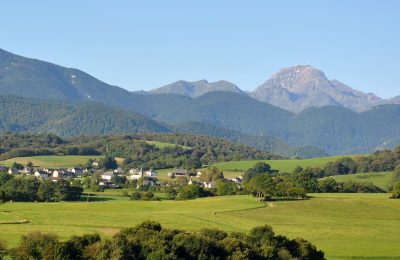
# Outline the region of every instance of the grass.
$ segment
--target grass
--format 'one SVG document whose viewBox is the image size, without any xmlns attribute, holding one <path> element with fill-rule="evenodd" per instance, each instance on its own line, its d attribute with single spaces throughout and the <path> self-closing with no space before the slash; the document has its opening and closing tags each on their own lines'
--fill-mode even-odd
<svg viewBox="0 0 400 260">
<path fill-rule="evenodd" d="M 0 165 L 9 167 L 15 162 L 25 165 L 29 162 L 33 162 L 34 166 L 45 168 L 67 168 L 79 165 L 80 164 L 84 164 L 90 159 L 99 159 L 103 156 L 87 156 L 69 155 L 67 156 L 63 155 L 57 156 L 59 155 L 51 155 L 49 156 L 42 156 L 22 157 L 18 157 L 9 159 L 4 161 L 0 161 Z M 117 162 L 121 163 L 123 159 L 121 158 L 116 158 Z"/>
<path fill-rule="evenodd" d="M 256 163 L 261 161 L 270 164 L 272 169 L 281 171 L 282 172 L 292 172 L 298 165 L 304 168 L 309 167 L 319 167 L 323 168 L 328 162 L 333 162 L 345 156 L 342 155 L 340 156 L 334 156 L 317 158 L 307 159 L 302 159 L 280 160 L 253 160 L 235 161 L 219 163 L 213 164 L 212 167 L 216 167 L 224 172 L 224 175 L 231 177 L 237 176 L 241 174 L 248 169 L 254 166 Z M 355 157 L 354 155 L 349 157 Z"/>
<path fill-rule="evenodd" d="M 352 257 L 373 257 L 380 259 L 387 257 L 400 258 L 400 248 L 398 244 L 400 237 L 400 201 L 388 199 L 388 194 L 315 194 L 312 199 L 301 201 L 280 201 L 269 203 L 269 207 L 262 203 L 257 203 L 254 198 L 247 196 L 233 196 L 206 198 L 188 201 L 130 201 L 125 197 L 120 196 L 116 191 L 109 191 L 102 195 L 110 200 L 102 202 L 48 203 L 10 203 L 0 206 L 0 212 L 7 211 L 22 219 L 29 219 L 29 224 L 9 225 L 0 225 L 0 239 L 7 240 L 10 246 L 15 245 L 21 235 L 34 230 L 38 230 L 55 233 L 64 239 L 74 235 L 96 232 L 108 237 L 124 227 L 130 227 L 145 220 L 153 220 L 161 222 L 165 227 L 185 229 L 195 231 L 205 227 L 210 228 L 218 228 L 228 231 L 248 232 L 254 226 L 269 224 L 273 227 L 276 233 L 291 237 L 304 237 L 326 252 L 328 259 L 344 259 Z"/>
<path fill-rule="evenodd" d="M 172 147 L 179 146 L 183 148 L 184 149 L 191 149 L 191 148 L 187 146 L 179 145 L 171 143 L 162 142 L 156 141 L 144 141 L 149 144 L 154 145 L 159 148 Z"/>
<path fill-rule="evenodd" d="M 379 187 L 385 190 L 387 190 L 389 184 L 393 174 L 392 172 L 382 172 L 380 173 L 362 173 L 343 175 L 332 176 L 336 181 L 343 182 L 349 181 L 362 182 L 370 182 Z"/>
</svg>

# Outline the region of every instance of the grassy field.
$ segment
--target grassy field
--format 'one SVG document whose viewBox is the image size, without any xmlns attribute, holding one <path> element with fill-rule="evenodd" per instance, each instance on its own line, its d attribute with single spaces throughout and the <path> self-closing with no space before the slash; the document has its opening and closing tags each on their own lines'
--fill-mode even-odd
<svg viewBox="0 0 400 260">
<path fill-rule="evenodd" d="M 6 240 L 10 246 L 15 245 L 21 235 L 34 230 L 57 233 L 62 239 L 73 235 L 96 232 L 108 237 L 124 227 L 129 227 L 148 219 L 159 221 L 166 227 L 186 229 L 194 231 L 205 227 L 223 229 L 227 231 L 236 231 L 247 232 L 254 226 L 266 224 L 270 224 L 278 234 L 282 234 L 292 238 L 299 237 L 304 237 L 326 252 L 328 259 L 344 259 L 352 257 L 368 257 L 378 259 L 391 258 L 400 259 L 400 248 L 398 244 L 400 237 L 400 201 L 388 199 L 388 194 L 316 194 L 313 198 L 303 201 L 279 201 L 266 204 L 257 202 L 250 196 L 234 196 L 207 198 L 188 201 L 130 201 L 125 197 L 120 197 L 121 191 L 111 191 L 100 195 L 106 200 L 102 202 L 48 203 L 10 203 L 0 206 L 0 220 L 9 221 L 25 219 L 29 220 L 29 224 L 0 224 L 0 239 Z"/>
<path fill-rule="evenodd" d="M 255 160 L 233 161 L 229 162 L 217 163 L 210 166 L 212 167 L 216 167 L 224 172 L 224 176 L 227 178 L 232 178 L 243 174 L 243 172 L 252 167 L 258 162 L 262 161 L 271 165 L 272 169 L 277 170 L 281 172 L 292 172 L 298 165 L 304 168 L 309 167 L 319 167 L 323 168 L 328 162 L 333 162 L 345 156 L 342 155 L 340 156 L 334 156 L 317 158 L 307 159 L 302 159 L 280 160 Z M 358 155 L 352 155 L 349 157 L 355 157 Z"/>
<path fill-rule="evenodd" d="M 88 159 L 99 159 L 104 156 L 85 156 L 71 155 L 65 156 L 51 155 L 49 156 L 42 156 L 22 157 L 18 157 L 9 159 L 4 161 L 0 161 L 0 165 L 9 167 L 15 162 L 25 165 L 29 162 L 33 162 L 34 166 L 45 168 L 67 168 L 75 166 L 86 163 Z M 122 163 L 123 158 L 116 158 L 117 163 Z"/>
<path fill-rule="evenodd" d="M 216 167 L 224 171 L 244 171 L 254 166 L 257 162 L 261 161 L 267 163 L 271 165 L 272 169 L 278 170 L 282 172 L 290 172 L 298 166 L 300 166 L 304 168 L 309 166 L 312 167 L 325 167 L 326 163 L 338 160 L 345 156 L 329 156 L 331 157 L 326 157 L 307 159 L 302 159 L 280 160 L 250 160 L 225 162 L 221 163 L 213 164 L 212 166 Z M 353 155 L 349 157 L 354 157 Z"/>
<path fill-rule="evenodd" d="M 154 145 L 159 148 L 172 147 L 176 146 L 176 144 L 163 142 L 155 141 L 144 141 L 149 144 Z M 190 149 L 190 147 L 181 145 L 177 145 L 183 148 L 184 149 Z"/>
<path fill-rule="evenodd" d="M 72 167 L 77 165 L 86 163 L 88 159 L 99 159 L 103 156 L 58 156 L 54 155 L 52 156 L 44 156 L 22 157 L 18 157 L 9 159 L 4 161 L 0 161 L 0 165 L 11 166 L 15 162 L 25 165 L 29 162 L 31 162 L 36 166 L 46 168 L 58 168 L 56 167 L 65 168 Z"/>
<path fill-rule="evenodd" d="M 370 182 L 379 187 L 385 190 L 387 190 L 388 186 L 393 174 L 392 172 L 383 172 L 381 173 L 361 173 L 345 175 L 331 176 L 337 181 L 344 182 L 348 181 L 363 182 Z"/>
</svg>

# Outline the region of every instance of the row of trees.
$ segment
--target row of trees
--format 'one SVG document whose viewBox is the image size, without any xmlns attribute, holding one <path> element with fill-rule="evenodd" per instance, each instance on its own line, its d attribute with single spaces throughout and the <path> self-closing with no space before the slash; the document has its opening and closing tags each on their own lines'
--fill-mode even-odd
<svg viewBox="0 0 400 260">
<path fill-rule="evenodd" d="M 324 252 L 320 251 L 311 243 L 301 238 L 291 239 L 275 234 L 271 227 L 267 225 L 253 228 L 248 235 L 240 233 L 229 233 L 216 229 L 203 229 L 196 233 L 173 229 L 166 229 L 156 222 L 146 221 L 132 228 L 123 229 L 110 239 L 103 239 L 97 234 L 75 236 L 66 241 L 60 241 L 55 235 L 39 232 L 35 232 L 25 235 L 17 246 L 9 250 L 0 242 L 0 258 L 8 256 L 14 259 L 120 259 L 311 259 L 315 260 L 324 259 Z"/>
<path fill-rule="evenodd" d="M 320 169 L 320 173 L 321 177 L 358 173 L 365 172 L 382 172 L 393 171 L 400 163 L 400 146 L 399 146 L 392 150 L 385 150 L 377 151 L 371 155 L 363 156 L 359 156 L 354 158 L 346 157 L 341 158 L 334 162 L 330 162 L 322 169 Z"/>
<path fill-rule="evenodd" d="M 294 199 L 305 198 L 307 193 L 326 192 L 343 192 L 347 193 L 364 192 L 375 193 L 384 191 L 371 183 L 350 182 L 336 182 L 333 178 L 319 179 L 323 175 L 320 168 L 308 168 L 304 169 L 300 167 L 296 167 L 292 173 L 287 173 L 277 174 L 269 165 L 259 161 L 255 166 L 247 170 L 243 177 L 245 188 L 245 190 L 255 196 L 260 200 L 275 198 L 287 198 Z"/>
<path fill-rule="evenodd" d="M 83 191 L 82 187 L 71 186 L 68 181 L 61 179 L 56 182 L 53 182 L 49 180 L 38 180 L 37 178 L 30 176 L 16 176 L 5 173 L 0 173 L 0 201 L 22 201 L 27 202 L 40 201 L 44 202 L 57 201 L 70 201 L 79 200 Z"/>
</svg>

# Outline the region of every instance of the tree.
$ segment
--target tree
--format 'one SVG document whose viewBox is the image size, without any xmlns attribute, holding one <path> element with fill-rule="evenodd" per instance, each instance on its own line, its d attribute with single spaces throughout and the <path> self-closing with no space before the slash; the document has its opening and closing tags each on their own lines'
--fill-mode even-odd
<svg viewBox="0 0 400 260">
<path fill-rule="evenodd" d="M 276 184 L 276 195 L 279 197 L 284 197 L 294 199 L 302 198 L 306 197 L 306 193 L 304 189 L 305 188 L 298 187 L 291 181 L 287 179 L 285 179 Z"/>
<path fill-rule="evenodd" d="M 392 190 L 395 183 L 398 183 L 396 182 L 400 181 L 400 163 L 394 170 L 391 181 L 389 186 L 389 190 Z"/>
<path fill-rule="evenodd" d="M 11 255 L 13 259 L 54 259 L 54 250 L 56 245 L 58 241 L 56 236 L 52 234 L 43 233 L 38 231 L 35 231 L 22 236 L 21 240 L 19 244 L 16 248 L 12 250 Z"/>
<path fill-rule="evenodd" d="M 396 198 L 399 199 L 400 197 L 400 181 L 399 181 L 395 183 L 393 187 L 392 196 L 392 198 Z"/>
<path fill-rule="evenodd" d="M 14 161 L 11 167 L 13 169 L 21 170 L 25 168 L 24 167 L 22 164 L 15 162 Z"/>
<path fill-rule="evenodd" d="M 263 162 L 257 162 L 254 167 L 251 168 L 246 171 L 243 176 L 243 180 L 244 182 L 248 182 L 254 177 L 258 174 L 267 173 L 271 173 L 271 167 L 270 165 Z"/>
<path fill-rule="evenodd" d="M 334 193 L 339 191 L 338 183 L 337 183 L 335 179 L 331 178 L 326 178 L 321 180 L 320 180 L 318 184 L 319 185 L 319 189 L 321 192 L 328 193 Z"/>
<path fill-rule="evenodd" d="M 49 180 L 42 180 L 39 185 L 37 196 L 40 201 L 52 201 L 54 200 L 54 196 L 55 188 L 53 182 Z"/>
<path fill-rule="evenodd" d="M 238 189 L 237 185 L 234 182 L 226 180 L 221 179 L 217 181 L 216 184 L 217 195 L 221 196 L 228 195 L 234 195 L 237 193 Z"/>
<path fill-rule="evenodd" d="M 205 196 L 205 191 L 200 187 L 196 185 L 188 185 L 183 187 L 182 187 L 177 196 L 178 199 L 182 199 L 182 200 L 199 198 Z"/>
<path fill-rule="evenodd" d="M 297 186 L 303 188 L 307 193 L 312 192 L 317 192 L 318 190 L 318 183 L 317 178 L 314 174 L 312 169 L 311 168 L 307 168 L 301 172 L 293 172 L 292 176 L 292 180 L 296 185 Z"/>
<path fill-rule="evenodd" d="M 103 168 L 107 170 L 112 169 L 116 169 L 118 167 L 115 158 L 108 155 L 105 156 L 105 157 L 100 160 L 100 164 L 102 167 Z"/>
<path fill-rule="evenodd" d="M 224 176 L 222 171 L 215 167 L 212 167 L 203 172 L 202 173 L 199 179 L 202 181 L 207 182 L 216 181 L 222 179 L 224 179 Z"/>
<path fill-rule="evenodd" d="M 142 197 L 140 192 L 138 191 L 134 191 L 131 196 L 130 199 L 133 200 L 140 200 L 141 198 Z"/>
<path fill-rule="evenodd" d="M 267 200 L 274 196 L 276 191 L 275 187 L 275 183 L 271 176 L 268 174 L 263 173 L 265 174 L 259 174 L 252 178 L 248 184 L 247 183 L 246 189 L 252 193 L 256 197 L 258 201 Z"/>
</svg>

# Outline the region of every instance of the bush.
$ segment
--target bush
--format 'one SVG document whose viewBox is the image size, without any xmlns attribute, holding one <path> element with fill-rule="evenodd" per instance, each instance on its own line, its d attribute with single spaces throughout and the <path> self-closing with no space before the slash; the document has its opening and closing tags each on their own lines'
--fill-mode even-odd
<svg viewBox="0 0 400 260">
<path fill-rule="evenodd" d="M 176 230 L 164 229 L 158 222 L 146 221 L 134 227 L 123 229 L 109 239 L 102 240 L 99 234 L 75 236 L 68 240 L 60 243 L 54 235 L 37 232 L 24 236 L 18 246 L 11 250 L 11 257 L 15 259 L 279 259 L 310 259 L 317 260 L 324 259 L 324 253 L 309 242 L 301 238 L 292 240 L 282 236 L 276 236 L 271 227 L 267 225 L 253 228 L 249 235 L 238 233 L 229 234 L 217 229 L 204 229 L 197 233 Z M 5 251 L 0 248 L 0 254 Z"/>
<path fill-rule="evenodd" d="M 131 196 L 130 199 L 133 200 L 140 200 L 142 196 L 140 192 L 138 191 L 134 191 Z"/>
<path fill-rule="evenodd" d="M 183 200 L 200 198 L 201 197 L 205 197 L 206 195 L 206 193 L 203 188 L 200 187 L 196 185 L 189 185 L 182 187 L 180 191 L 177 196 L 177 199 Z"/>
<path fill-rule="evenodd" d="M 400 197 L 400 180 L 398 183 L 397 181 L 393 187 L 392 198 L 396 198 L 399 199 Z"/>
</svg>

